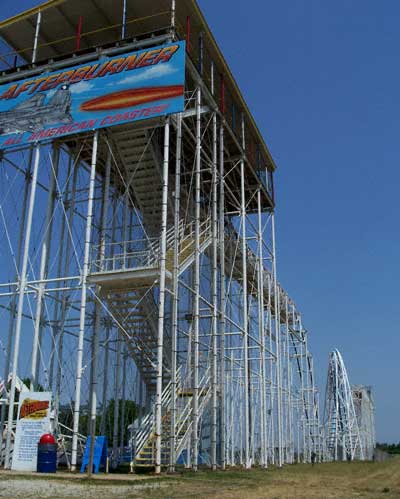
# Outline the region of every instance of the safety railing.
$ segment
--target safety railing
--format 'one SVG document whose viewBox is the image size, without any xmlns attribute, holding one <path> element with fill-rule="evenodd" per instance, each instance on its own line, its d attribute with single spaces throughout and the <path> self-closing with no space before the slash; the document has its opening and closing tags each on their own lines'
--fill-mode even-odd
<svg viewBox="0 0 400 499">
<path fill-rule="evenodd" d="M 155 412 L 154 407 L 142 420 L 138 431 L 135 436 L 135 455 L 138 456 L 145 446 L 151 437 L 155 432 Z M 171 402 L 172 396 L 172 381 L 170 381 L 163 390 L 161 400 L 162 412 L 169 410 Z M 181 370 L 182 369 L 178 368 L 176 376 L 176 384 L 179 388 L 181 384 Z"/>
<path fill-rule="evenodd" d="M 158 267 L 160 259 L 160 238 L 147 238 L 141 239 L 108 243 L 102 248 L 98 245 L 93 245 L 91 265 L 91 273 L 111 272 L 141 268 L 145 268 Z M 178 234 L 179 246 L 179 250 L 181 263 L 189 258 L 194 254 L 195 222 L 191 222 L 185 225 L 181 219 L 177 234 L 173 226 L 167 230 L 166 241 L 167 259 L 171 260 L 173 252 L 175 238 Z M 199 232 L 199 238 L 201 244 L 205 242 L 210 234 L 211 226 L 210 217 L 200 223 Z M 103 256 L 99 257 L 100 252 L 103 252 Z"/>
<path fill-rule="evenodd" d="M 105 245 L 105 257 L 98 259 L 99 248 L 98 244 L 93 246 L 91 265 L 91 273 L 109 272 L 142 267 L 149 267 L 156 266 L 158 262 L 159 252 L 159 243 L 158 238 L 148 238 L 129 241 L 109 243 Z"/>
<path fill-rule="evenodd" d="M 177 406 L 177 412 L 175 428 L 176 442 L 176 452 L 177 456 L 181 453 L 186 444 L 187 439 L 192 427 L 192 419 L 193 409 L 192 396 L 181 407 Z M 139 456 L 142 450 L 155 434 L 155 413 L 153 408 L 143 419 L 134 439 L 135 443 L 135 456 Z M 208 367 L 201 379 L 199 383 L 198 394 L 199 398 L 198 415 L 201 416 L 210 398 L 211 391 L 210 378 L 210 368 Z M 170 410 L 172 395 L 172 383 L 170 382 L 164 389 L 162 395 L 162 411 L 165 415 Z M 181 374 L 181 368 L 179 368 L 177 374 L 176 395 L 178 395 L 182 388 L 187 383 L 182 383 Z"/>
<path fill-rule="evenodd" d="M 175 434 L 177 438 L 176 453 L 177 457 L 180 455 L 186 444 L 188 436 L 191 432 L 193 421 L 192 417 L 193 411 L 193 406 L 192 401 L 190 398 L 186 403 L 182 411 L 178 415 Z M 198 408 L 198 415 L 200 418 L 209 400 L 211 392 L 210 379 L 210 367 L 208 367 L 201 379 L 199 383 L 199 389 L 198 394 L 200 402 Z"/>
</svg>

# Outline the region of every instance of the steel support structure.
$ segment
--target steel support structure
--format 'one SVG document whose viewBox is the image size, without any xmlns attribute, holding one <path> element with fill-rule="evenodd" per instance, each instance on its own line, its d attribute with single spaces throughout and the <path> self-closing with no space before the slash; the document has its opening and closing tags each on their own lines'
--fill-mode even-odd
<svg viewBox="0 0 400 499">
<path fill-rule="evenodd" d="M 87 434 L 91 436 L 89 476 L 93 466 L 94 440 L 98 430 L 112 441 L 114 466 L 118 465 L 127 441 L 131 447 L 132 468 L 149 467 L 159 473 L 166 468 L 172 473 L 181 462 L 194 470 L 206 464 L 213 470 L 241 465 L 246 468 L 311 460 L 312 453 L 322 454 L 317 393 L 309 344 L 309 333 L 303 328 L 301 314 L 278 281 L 272 160 L 259 152 L 263 149 L 246 106 L 237 97 L 229 74 L 213 56 L 206 32 L 199 31 L 197 45 L 188 29 L 184 109 L 179 113 L 51 140 L 40 146 L 18 147 L 4 153 L 0 166 L 4 177 L 0 200 L 4 270 L 0 274 L 0 310 L 9 319 L 4 338 L 0 336 L 5 356 L 4 379 L 11 373 L 8 391 L 8 414 L 3 404 L 0 423 L 7 439 L 3 459 L 9 468 L 14 437 L 16 392 L 20 378 L 30 377 L 33 387 L 43 386 L 54 394 L 55 430 L 63 443 L 71 471 L 78 469 Z M 180 39 L 181 7 L 172 0 L 170 27 L 164 35 L 135 41 L 135 48 Z M 14 234 L 10 232 L 13 213 L 9 192 L 20 196 L 22 208 Z M 121 28 L 118 32 L 129 50 L 127 2 L 123 2 Z M 40 29 L 44 11 L 37 16 L 33 63 L 40 55 Z M 77 63 L 90 56 L 76 55 Z"/>
</svg>

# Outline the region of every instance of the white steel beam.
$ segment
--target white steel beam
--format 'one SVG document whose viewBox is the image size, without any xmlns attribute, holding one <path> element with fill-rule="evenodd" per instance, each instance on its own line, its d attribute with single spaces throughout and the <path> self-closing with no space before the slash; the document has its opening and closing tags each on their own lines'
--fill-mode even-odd
<svg viewBox="0 0 400 499">
<path fill-rule="evenodd" d="M 95 188 L 96 173 L 99 133 L 97 130 L 94 134 L 90 174 L 87 213 L 84 249 L 84 256 L 82 272 L 82 283 L 79 326 L 79 335 L 77 353 L 76 381 L 74 410 L 72 448 L 71 461 L 71 470 L 75 471 L 77 466 L 78 440 L 79 425 L 81 390 L 83 357 L 83 350 L 85 330 L 86 309 L 87 301 L 87 279 L 89 272 L 89 265 L 91 241 L 91 236 L 93 216 L 93 211 Z"/>
<path fill-rule="evenodd" d="M 168 204 L 168 187 L 169 165 L 170 131 L 170 118 L 167 116 L 164 127 L 164 145 L 163 164 L 162 187 L 161 233 L 160 238 L 160 270 L 158 331 L 157 342 L 157 378 L 155 408 L 155 417 L 156 421 L 155 428 L 156 447 L 155 464 L 155 471 L 157 475 L 161 472 L 161 453 L 162 409 L 162 399 L 163 360 L 164 322 L 165 313 L 164 306 L 165 308 L 166 282 L 166 248 L 167 226 Z"/>
<path fill-rule="evenodd" d="M 20 345 L 21 329 L 22 325 L 24 301 L 26 286 L 29 255 L 33 215 L 35 203 L 36 191 L 40 158 L 40 147 L 38 144 L 36 147 L 31 186 L 25 236 L 21 271 L 20 273 L 16 325 L 15 324 L 12 376 L 11 386 L 9 396 L 9 402 L 8 421 L 5 454 L 5 468 L 11 468 L 10 456 L 11 454 L 11 443 L 14 414 L 14 408 L 16 384 L 18 372 L 18 368 Z"/>
</svg>

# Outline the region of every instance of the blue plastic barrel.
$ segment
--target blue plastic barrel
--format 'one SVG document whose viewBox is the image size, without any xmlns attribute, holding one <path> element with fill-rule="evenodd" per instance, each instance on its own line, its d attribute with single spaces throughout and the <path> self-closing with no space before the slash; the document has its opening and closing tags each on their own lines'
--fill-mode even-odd
<svg viewBox="0 0 400 499">
<path fill-rule="evenodd" d="M 57 466 L 57 444 L 52 444 L 48 443 L 44 444 L 38 443 L 37 466 L 37 472 L 44 473 L 55 473 Z"/>
</svg>

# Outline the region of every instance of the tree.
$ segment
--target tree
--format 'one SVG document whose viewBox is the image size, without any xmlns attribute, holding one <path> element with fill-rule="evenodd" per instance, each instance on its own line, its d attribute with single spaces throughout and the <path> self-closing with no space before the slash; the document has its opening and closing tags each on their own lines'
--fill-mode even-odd
<svg viewBox="0 0 400 499">
<path fill-rule="evenodd" d="M 131 400 L 125 400 L 125 411 L 124 434 L 124 446 L 128 440 L 128 427 L 137 417 L 138 408 L 135 402 Z M 112 398 L 107 404 L 105 420 L 105 435 L 107 438 L 109 445 L 113 440 L 114 414 L 114 406 L 115 402 Z M 73 401 L 70 407 L 60 407 L 59 418 L 59 422 L 69 428 L 73 428 Z M 79 420 L 79 432 L 83 435 L 87 435 L 88 429 L 89 416 L 87 407 L 82 408 Z M 118 417 L 118 444 L 120 443 L 120 439 L 122 424 L 122 399 L 119 400 Z M 96 416 L 96 435 L 99 435 L 101 419 L 101 410 L 99 410 Z"/>
<path fill-rule="evenodd" d="M 378 443 L 376 444 L 376 448 L 381 450 L 390 454 L 400 454 L 400 441 L 398 444 Z"/>
</svg>

